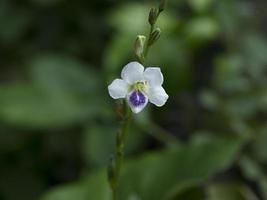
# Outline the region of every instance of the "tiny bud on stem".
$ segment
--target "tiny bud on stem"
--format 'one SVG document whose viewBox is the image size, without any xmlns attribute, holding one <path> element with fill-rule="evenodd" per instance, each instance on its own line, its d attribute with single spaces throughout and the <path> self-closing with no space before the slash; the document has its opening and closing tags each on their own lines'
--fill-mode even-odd
<svg viewBox="0 0 267 200">
<path fill-rule="evenodd" d="M 145 46 L 146 37 L 143 35 L 138 35 L 135 42 L 135 53 L 137 57 L 141 60 L 143 57 L 144 50 Z"/>
<path fill-rule="evenodd" d="M 153 44 L 160 38 L 161 32 L 160 28 L 156 28 L 151 34 L 150 39 L 148 42 L 148 45 L 151 46 Z"/>
<path fill-rule="evenodd" d="M 152 8 L 150 11 L 149 16 L 149 20 L 148 20 L 151 26 L 153 26 L 156 22 L 158 15 L 158 9 L 156 8 Z"/>
</svg>

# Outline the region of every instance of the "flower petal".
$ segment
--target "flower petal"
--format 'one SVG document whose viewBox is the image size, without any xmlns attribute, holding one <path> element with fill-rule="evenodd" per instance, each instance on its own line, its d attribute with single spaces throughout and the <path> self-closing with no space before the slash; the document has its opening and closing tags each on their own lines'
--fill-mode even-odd
<svg viewBox="0 0 267 200">
<path fill-rule="evenodd" d="M 163 83 L 163 76 L 161 72 L 160 68 L 156 67 L 150 67 L 146 68 L 146 69 L 144 73 L 144 77 L 146 81 L 147 80 L 150 86 L 161 86 Z"/>
<path fill-rule="evenodd" d="M 141 112 L 147 104 L 148 103 L 148 99 L 146 95 L 139 91 L 135 91 L 136 90 L 132 91 L 132 92 L 128 94 L 127 99 L 129 105 L 132 111 L 132 112 L 137 113 Z"/>
<path fill-rule="evenodd" d="M 150 102 L 159 107 L 163 106 L 166 102 L 169 96 L 168 95 L 165 91 L 163 87 L 159 86 L 155 87 L 151 87 L 149 90 L 148 97 Z"/>
<path fill-rule="evenodd" d="M 128 64 L 122 69 L 121 75 L 122 79 L 128 83 L 128 84 L 132 84 L 139 81 L 143 81 L 144 78 L 143 77 L 144 68 L 140 63 L 136 62 L 132 62 Z"/>
<path fill-rule="evenodd" d="M 120 79 L 116 79 L 108 86 L 108 90 L 110 95 L 113 99 L 125 98 L 127 94 L 128 90 L 128 85 L 124 80 Z"/>
</svg>

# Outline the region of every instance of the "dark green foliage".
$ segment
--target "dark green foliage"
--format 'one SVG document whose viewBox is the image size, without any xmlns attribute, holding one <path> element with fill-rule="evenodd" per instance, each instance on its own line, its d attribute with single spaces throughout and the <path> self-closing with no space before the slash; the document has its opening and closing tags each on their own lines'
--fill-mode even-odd
<svg viewBox="0 0 267 200">
<path fill-rule="evenodd" d="M 119 76 L 122 66 L 135 59 L 134 45 L 137 35 L 149 32 L 149 12 L 152 7 L 157 8 L 159 1 L 138 1 L 92 0 L 88 1 L 46 0 L 1 0 L 0 5 L 0 176 L 0 200 L 109 200 L 110 194 L 105 170 L 115 145 L 116 135 L 120 125 L 116 111 L 119 102 L 108 97 L 107 86 L 111 80 Z M 126 160 L 120 181 L 120 200 L 246 200 L 267 199 L 267 178 L 266 174 L 267 156 L 267 55 L 266 22 L 265 1 L 211 0 L 168 0 L 158 20 L 157 25 L 161 31 L 160 39 L 151 47 L 145 66 L 160 66 L 164 75 L 164 86 L 170 97 L 166 105 L 160 109 L 152 105 L 134 118 L 126 148 Z"/>
</svg>

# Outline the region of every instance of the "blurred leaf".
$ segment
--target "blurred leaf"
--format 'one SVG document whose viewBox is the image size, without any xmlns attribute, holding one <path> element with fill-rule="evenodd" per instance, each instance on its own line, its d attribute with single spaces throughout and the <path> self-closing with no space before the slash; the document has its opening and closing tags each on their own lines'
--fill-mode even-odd
<svg viewBox="0 0 267 200">
<path fill-rule="evenodd" d="M 267 163 L 267 157 L 266 153 L 267 149 L 267 129 L 266 125 L 261 128 L 261 129 L 257 131 L 257 135 L 255 135 L 254 139 L 255 139 L 252 144 L 252 146 L 251 148 L 253 157 L 258 161 L 262 163 Z"/>
<path fill-rule="evenodd" d="M 170 149 L 164 151 L 147 154 L 138 159 L 133 160 L 126 163 L 123 169 L 120 186 L 120 199 L 127 199 L 131 196 L 142 199 L 158 199 L 167 198 L 170 192 L 177 188 L 178 185 L 182 185 L 189 182 L 193 186 L 202 182 L 216 173 L 224 169 L 230 165 L 239 149 L 241 143 L 239 140 L 214 138 L 201 136 L 202 139 L 198 138 L 188 145 L 180 146 L 174 146 Z M 96 196 L 94 195 L 100 195 L 100 191 L 104 191 L 102 197 L 91 199 L 108 200 L 109 198 L 107 191 L 109 190 L 106 181 L 105 173 L 101 172 L 99 176 L 93 174 L 89 177 L 87 185 L 85 188 L 87 188 L 88 194 L 87 198 Z M 59 200 L 53 195 L 61 192 L 56 190 L 56 191 L 46 194 L 50 197 L 49 200 Z M 196 163 L 199 164 L 197 168 L 195 167 Z M 41 200 L 48 200 L 46 197 Z M 95 188 L 94 190 L 90 190 L 90 188 Z M 64 192 L 64 189 L 60 191 Z"/>
<path fill-rule="evenodd" d="M 267 70 L 267 60 L 266 56 L 267 52 L 267 42 L 265 38 L 259 34 L 255 33 L 246 33 L 248 34 L 244 34 L 241 41 L 241 45 L 240 50 L 243 54 L 244 58 L 243 58 L 245 62 L 247 70 L 252 78 L 253 78 L 257 81 L 259 81 L 263 82 L 265 79 L 265 73 Z M 266 85 L 266 80 L 265 83 Z"/>
<path fill-rule="evenodd" d="M 260 33 L 255 33 L 251 32 L 253 33 L 248 33 L 243 35 L 242 40 L 242 45 L 241 47 L 246 56 L 249 56 L 249 60 L 251 61 L 250 65 L 257 64 L 263 64 L 261 65 L 267 64 L 267 60 L 266 56 L 267 50 L 267 43 L 266 38 L 259 34 Z"/>
<path fill-rule="evenodd" d="M 114 36 L 113 40 L 106 49 L 104 57 L 104 62 L 105 71 L 108 81 L 109 81 L 113 80 L 119 73 L 122 68 L 127 64 L 126 59 L 131 56 L 131 52 L 133 55 L 134 53 L 133 49 L 129 48 L 125 49 L 125 46 L 132 47 L 134 43 L 131 41 L 135 41 L 135 36 L 119 35 L 115 37 Z"/>
<path fill-rule="evenodd" d="M 105 90 L 100 81 L 100 78 L 95 71 L 91 68 L 86 69 L 84 65 L 77 61 L 64 56 L 52 56 L 45 55 L 36 58 L 32 63 L 32 74 L 34 81 L 33 85 L 16 85 L 7 87 L 3 87 L 0 96 L 0 115 L 4 121 L 21 126 L 40 128 L 46 128 L 72 125 L 86 119 L 92 119 L 97 116 L 105 116 L 110 115 L 110 107 L 103 97 L 103 91 Z"/>
<path fill-rule="evenodd" d="M 211 0 L 189 0 L 189 2 L 192 8 L 197 11 L 200 12 L 201 12 L 205 11 L 211 7 L 211 4 L 215 1 Z"/>
<path fill-rule="evenodd" d="M 189 183 L 189 187 L 185 185 L 184 187 L 180 185 L 176 188 L 178 188 L 178 190 L 174 190 L 174 191 L 170 193 L 170 197 L 169 197 L 165 199 L 172 200 L 204 200 L 206 195 L 205 194 L 204 190 L 198 187 L 192 187 L 191 183 L 190 185 Z"/>
<path fill-rule="evenodd" d="M 57 4 L 66 1 L 64 0 L 30 0 L 33 2 L 37 4 L 39 4 L 43 6 L 49 6 Z"/>
<path fill-rule="evenodd" d="M 251 180 L 256 181 L 262 177 L 263 177 L 263 174 L 260 168 L 257 163 L 250 158 L 251 157 L 246 156 L 242 156 L 242 157 L 239 162 L 240 165 L 243 172 L 247 178 Z"/>
<path fill-rule="evenodd" d="M 100 200 L 109 200 L 111 196 L 110 195 L 110 190 L 108 186 L 108 184 L 106 180 L 106 175 L 105 171 L 101 171 L 103 172 L 97 172 L 92 174 L 88 180 L 84 179 L 76 183 L 71 184 L 63 186 L 60 186 L 54 189 L 50 192 L 45 195 L 39 200 L 85 200 L 89 199 Z"/>
<path fill-rule="evenodd" d="M 262 169 L 261 165 L 254 160 L 249 156 L 247 155 L 243 155 L 240 160 L 239 163 L 241 170 L 245 177 L 251 181 L 258 183 L 259 189 L 262 196 L 265 200 L 267 197 L 267 191 L 266 193 L 267 185 L 267 177 L 264 172 L 264 169 Z"/>
<path fill-rule="evenodd" d="M 119 7 L 110 14 L 108 19 L 109 19 L 110 24 L 116 28 L 121 33 L 133 35 L 143 34 L 147 31 L 148 31 L 149 26 L 148 21 L 148 17 L 151 6 L 143 3 L 138 4 L 134 3 L 129 3 L 127 4 L 123 4 L 125 5 Z M 163 13 L 158 20 L 157 25 L 158 26 L 163 30 L 167 32 L 174 28 L 174 20 L 170 15 L 169 13 Z"/>
<path fill-rule="evenodd" d="M 220 101 L 218 98 L 218 96 L 212 91 L 211 91 L 206 90 L 201 93 L 200 98 L 202 103 L 205 107 L 206 108 L 212 110 L 216 109 L 217 108 Z"/>
<path fill-rule="evenodd" d="M 264 179 L 263 177 L 260 181 L 259 179 L 259 187 L 263 198 L 266 199 L 267 199 L 267 180 L 266 175 Z"/>
<path fill-rule="evenodd" d="M 22 167 L 15 165 L 11 167 L 11 166 L 7 165 L 4 169 L 2 165 L 1 167 L 0 176 L 1 176 L 0 183 L 0 199 L 2 196 L 4 200 L 13 200 L 17 199 L 24 200 L 35 200 L 43 190 L 44 188 L 44 183 L 43 183 L 41 178 L 32 171 Z"/>
<path fill-rule="evenodd" d="M 1 104 L 0 105 L 0 115 L 2 120 L 9 123 L 14 124 L 21 126 L 32 127 L 42 127 L 51 126 L 55 125 L 64 121 L 65 116 L 58 110 L 58 106 L 54 105 L 49 98 L 40 91 L 28 85 L 18 84 L 20 85 L 15 85 L 1 88 L 0 99 Z"/>
<path fill-rule="evenodd" d="M 116 135 L 117 131 L 115 128 L 106 127 L 102 126 L 95 126 L 88 128 L 84 134 L 83 141 L 82 139 L 83 145 L 82 143 L 83 152 L 85 159 L 89 163 L 93 164 L 94 165 L 105 165 L 108 163 L 109 157 L 114 151 Z"/>
<path fill-rule="evenodd" d="M 107 166 L 110 156 L 115 152 L 115 148 L 116 135 L 120 128 L 110 125 L 102 125 L 104 124 L 98 125 L 97 124 L 87 128 L 82 141 L 83 141 L 82 145 L 83 151 L 84 156 L 88 163 L 94 166 Z M 137 134 L 138 130 L 132 125 L 129 131 L 129 137 L 127 141 L 127 148 L 125 149 L 126 157 L 130 153 L 138 150 L 143 142 L 145 135 L 141 134 Z"/>
<path fill-rule="evenodd" d="M 228 0 L 225 0 L 221 1 L 217 1 L 214 8 L 215 10 L 216 17 L 218 20 L 221 31 L 222 29 L 227 43 L 233 47 L 238 38 L 240 34 L 240 30 L 241 20 L 239 9 L 237 1 Z"/>
<path fill-rule="evenodd" d="M 195 138 L 190 145 L 179 148 L 175 150 L 163 153 L 161 157 L 157 159 L 152 156 L 145 161 L 143 165 L 139 164 L 139 168 L 142 173 L 146 169 L 150 169 L 144 173 L 146 174 L 141 173 L 142 181 L 137 181 L 137 188 L 141 187 L 141 192 L 143 199 L 159 199 L 174 187 L 185 182 L 198 183 L 203 181 L 214 173 L 223 169 L 231 163 L 234 156 L 239 147 L 240 141 L 235 140 L 219 139 L 206 137 L 202 134 L 201 138 Z M 198 168 L 195 168 L 195 163 L 198 163 Z M 131 180 L 130 171 L 129 174 L 128 180 Z M 154 183 L 165 183 L 163 184 L 156 184 Z M 135 168 L 137 168 L 138 164 L 136 164 Z M 125 177 L 125 184 L 127 179 Z M 221 148 L 225 146 L 225 149 Z"/>
<path fill-rule="evenodd" d="M 225 113 L 233 118 L 242 119 L 248 119 L 257 113 L 259 107 L 258 106 L 258 100 L 259 100 L 257 95 L 250 95 L 250 93 L 248 93 L 246 94 L 241 95 L 234 97 L 232 97 L 226 100 L 225 101 L 223 106 Z"/>
<path fill-rule="evenodd" d="M 169 35 L 163 35 L 160 39 L 151 49 L 149 55 L 147 59 L 147 63 L 149 63 L 149 66 L 156 66 L 160 67 L 164 75 L 165 80 L 164 85 L 168 92 L 168 94 L 175 95 L 181 91 L 184 91 L 190 89 L 193 83 L 193 71 L 191 67 L 190 52 L 188 47 L 183 40 L 175 38 Z"/>
<path fill-rule="evenodd" d="M 249 188 L 242 184 L 236 184 L 230 183 L 232 184 L 217 184 L 211 185 L 208 189 L 208 190 L 209 195 L 208 200 L 250 200 L 256 200 L 258 199 L 255 194 L 253 194 L 251 190 Z"/>
<path fill-rule="evenodd" d="M 23 35 L 29 27 L 30 26 L 31 18 L 31 14 L 30 14 L 29 10 L 24 9 L 12 6 L 12 3 L 9 2 L 11 1 L 3 0 L 0 3 L 0 39 L 4 42 L 13 42 Z"/>
<path fill-rule="evenodd" d="M 32 70 L 32 75 L 35 84 L 53 95 L 71 95 L 88 96 L 88 93 L 93 91 L 95 95 L 91 95 L 92 99 L 93 97 L 97 98 L 97 94 L 102 94 L 104 93 L 100 90 L 102 85 L 100 81 L 101 75 L 96 73 L 98 72 L 91 67 L 75 59 L 68 56 L 60 55 L 52 55 L 44 55 L 35 57 L 31 62 Z"/>
<path fill-rule="evenodd" d="M 215 39 L 217 36 L 220 30 L 219 24 L 218 23 L 214 18 L 208 17 L 199 17 L 191 19 L 186 25 L 185 30 L 186 36 L 190 39 L 188 40 L 198 41 Z"/>
<path fill-rule="evenodd" d="M 42 200 L 79 200 L 85 200 L 86 198 L 86 189 L 83 184 L 79 183 L 73 183 L 75 184 L 70 184 L 65 186 L 57 188 L 51 191 L 53 192 L 45 196 Z"/>
<path fill-rule="evenodd" d="M 229 93 L 241 91 L 248 91 L 251 87 L 248 79 L 244 77 L 243 78 L 244 67 L 243 58 L 239 55 L 231 54 L 229 55 L 224 55 L 217 58 L 216 61 L 215 75 L 214 79 L 215 83 L 220 89 L 224 90 Z"/>
</svg>

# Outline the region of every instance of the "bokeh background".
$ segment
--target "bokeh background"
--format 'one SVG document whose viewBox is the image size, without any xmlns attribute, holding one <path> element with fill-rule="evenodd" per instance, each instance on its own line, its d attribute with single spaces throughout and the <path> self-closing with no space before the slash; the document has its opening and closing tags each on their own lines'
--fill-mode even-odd
<svg viewBox="0 0 267 200">
<path fill-rule="evenodd" d="M 120 126 L 116 112 L 117 103 L 108 96 L 107 86 L 114 78 L 118 77 L 123 66 L 129 62 L 135 60 L 133 46 L 137 34 L 146 34 L 150 28 L 147 19 L 150 8 L 158 4 L 157 0 L 92 0 L 88 1 L 46 0 L 0 0 L 0 200 L 110 200 L 110 192 L 106 179 L 106 166 L 115 144 L 115 136 Z M 266 1 L 254 0 L 169 0 L 167 9 L 160 17 L 158 24 L 164 34 L 151 50 L 147 62 L 147 66 L 160 66 L 165 76 L 164 86 L 170 97 L 166 105 L 160 108 L 150 105 L 142 113 L 135 116 L 127 146 L 127 155 L 120 185 L 120 200 L 248 200 L 267 199 L 267 78 Z"/>
</svg>

